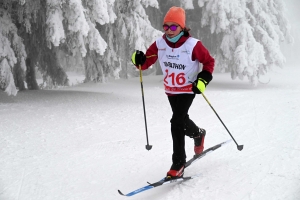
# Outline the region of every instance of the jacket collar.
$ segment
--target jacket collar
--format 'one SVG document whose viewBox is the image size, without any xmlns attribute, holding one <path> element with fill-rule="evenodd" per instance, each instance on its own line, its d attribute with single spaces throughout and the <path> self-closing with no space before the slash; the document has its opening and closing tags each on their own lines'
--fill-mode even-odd
<svg viewBox="0 0 300 200">
<path fill-rule="evenodd" d="M 181 46 L 181 45 L 185 43 L 188 38 L 192 36 L 189 34 L 189 36 L 186 36 L 184 35 L 175 43 L 170 42 L 166 37 L 166 33 L 165 35 L 164 33 L 163 38 L 165 40 L 169 47 L 173 48 L 177 48 Z"/>
</svg>

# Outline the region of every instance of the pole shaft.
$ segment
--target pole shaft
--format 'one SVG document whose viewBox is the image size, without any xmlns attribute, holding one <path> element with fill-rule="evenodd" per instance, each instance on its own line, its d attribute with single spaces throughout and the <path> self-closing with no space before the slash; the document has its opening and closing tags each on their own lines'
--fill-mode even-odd
<svg viewBox="0 0 300 200">
<path fill-rule="evenodd" d="M 147 127 L 147 121 L 146 116 L 145 103 L 144 96 L 143 83 L 142 74 L 141 65 L 139 65 L 140 79 L 141 86 L 142 100 L 143 104 L 144 118 L 145 126 L 146 134 L 147 146 L 149 146 L 148 132 Z"/>
<path fill-rule="evenodd" d="M 238 144 L 228 129 L 219 116 L 215 110 L 210 103 L 206 97 L 203 93 L 201 93 L 204 98 L 214 112 L 218 118 L 225 128 L 233 140 L 238 147 L 239 145 Z"/>
</svg>

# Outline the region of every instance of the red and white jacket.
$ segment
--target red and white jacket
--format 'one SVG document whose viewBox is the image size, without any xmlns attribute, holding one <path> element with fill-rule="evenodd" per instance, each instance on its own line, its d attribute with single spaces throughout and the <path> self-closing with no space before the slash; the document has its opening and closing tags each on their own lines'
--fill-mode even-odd
<svg viewBox="0 0 300 200">
<path fill-rule="evenodd" d="M 159 60 L 163 73 L 164 77 L 164 81 L 165 91 L 168 95 L 186 93 L 192 93 L 192 84 L 196 79 L 200 68 L 198 63 L 202 63 L 203 66 L 202 71 L 208 72 L 212 75 L 214 68 L 214 58 L 210 55 L 209 51 L 205 48 L 202 42 L 190 36 L 182 36 L 176 43 L 172 43 L 168 41 L 165 34 L 153 43 L 147 50 L 145 55 L 147 59 L 141 68 L 143 70 L 147 69 L 158 60 Z"/>
</svg>

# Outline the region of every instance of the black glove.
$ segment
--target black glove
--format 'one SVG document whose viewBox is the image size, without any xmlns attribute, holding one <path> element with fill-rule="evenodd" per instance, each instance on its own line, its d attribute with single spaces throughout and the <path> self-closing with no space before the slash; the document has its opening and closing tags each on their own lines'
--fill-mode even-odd
<svg viewBox="0 0 300 200">
<path fill-rule="evenodd" d="M 203 93 L 204 92 L 206 87 L 212 79 L 213 78 L 211 73 L 207 71 L 201 71 L 198 75 L 196 80 L 193 82 L 192 87 L 192 91 L 196 94 L 201 94 L 201 90 L 200 92 L 201 89 Z"/>
<path fill-rule="evenodd" d="M 204 93 L 205 90 L 208 83 L 203 79 L 201 78 L 193 82 L 192 90 L 195 94 L 199 94 Z"/>
<path fill-rule="evenodd" d="M 137 66 L 141 65 L 141 66 L 145 63 L 146 59 L 146 57 L 144 53 L 142 51 L 136 50 L 132 55 L 132 56 L 131 60 L 134 65 Z"/>
</svg>

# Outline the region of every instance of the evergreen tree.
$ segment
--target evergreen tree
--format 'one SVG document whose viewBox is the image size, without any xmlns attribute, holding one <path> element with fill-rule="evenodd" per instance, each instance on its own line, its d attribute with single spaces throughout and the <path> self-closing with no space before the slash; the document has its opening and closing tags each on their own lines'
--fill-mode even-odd
<svg viewBox="0 0 300 200">
<path fill-rule="evenodd" d="M 22 39 L 18 34 L 18 29 L 16 25 L 13 21 L 14 13 L 13 14 L 14 7 L 18 6 L 18 1 L 14 1 L 2 0 L 0 3 L 0 56 L 0 88 L 5 91 L 8 95 L 16 95 L 18 90 L 15 84 L 15 79 L 16 79 L 19 84 L 19 86 L 24 87 L 24 76 L 26 68 L 25 62 L 27 55 L 25 51 L 25 47 L 23 43 Z M 22 20 L 22 13 L 17 13 L 20 19 L 18 20 Z M 15 72 L 15 78 L 14 78 L 13 72 Z"/>
<path fill-rule="evenodd" d="M 198 5 L 202 8 L 201 25 L 210 27 L 211 34 L 214 34 L 222 40 L 215 40 L 215 48 L 214 52 L 217 60 L 216 67 L 222 71 L 230 70 L 232 79 L 238 77 L 242 79 L 246 76 L 253 85 L 257 85 L 260 76 L 266 74 L 272 66 L 282 66 L 285 62 L 285 58 L 280 49 L 280 43 L 286 40 L 290 42 L 292 39 L 289 32 L 289 26 L 288 21 L 285 16 L 285 3 L 281 0 L 233 0 L 229 1 L 223 0 L 198 0 Z"/>
<path fill-rule="evenodd" d="M 113 0 L 47 0 L 43 1 L 39 0 L 0 0 L 1 9 L 0 16 L 0 23 L 1 29 L 0 36 L 2 50 L 0 56 L 0 60 L 7 59 L 0 64 L 1 72 L 0 80 L 1 84 L 1 89 L 6 90 L 10 94 L 17 94 L 17 88 L 22 89 L 38 89 L 35 74 L 36 66 L 43 75 L 44 81 L 50 82 L 52 86 L 59 85 L 68 85 L 68 80 L 65 71 L 66 66 L 62 66 L 62 57 L 74 58 L 68 60 L 82 60 L 86 76 L 86 81 L 105 81 L 107 76 L 112 76 L 118 78 L 120 74 L 126 77 L 136 73 L 132 65 L 129 68 L 133 70 L 124 70 L 129 62 L 129 53 L 128 49 L 146 49 L 154 39 L 158 37 L 161 33 L 152 27 L 144 8 L 150 6 L 158 8 L 158 1 L 152 0 L 117 1 Z M 74 65 L 68 68 L 77 67 Z"/>
</svg>

